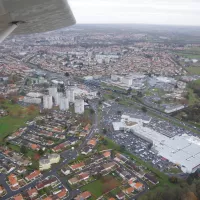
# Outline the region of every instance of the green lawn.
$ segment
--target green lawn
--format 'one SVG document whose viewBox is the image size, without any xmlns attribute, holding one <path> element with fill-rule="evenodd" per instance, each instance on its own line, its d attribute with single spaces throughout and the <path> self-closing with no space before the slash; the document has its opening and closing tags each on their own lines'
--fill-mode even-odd
<svg viewBox="0 0 200 200">
<path fill-rule="evenodd" d="M 94 200 L 106 193 L 119 186 L 120 184 L 120 182 L 113 177 L 114 176 L 108 175 L 103 177 L 102 177 L 99 179 L 86 185 L 81 188 L 82 191 L 87 191 L 91 192 L 92 196 L 92 200 L 93 198 Z"/>
<path fill-rule="evenodd" d="M 5 109 L 12 113 L 11 114 L 5 117 L 0 118 L 0 142 L 2 142 L 5 137 L 6 137 L 21 127 L 23 127 L 25 126 L 27 121 L 32 119 L 39 114 L 38 110 L 36 110 L 30 113 L 27 113 L 27 108 L 24 108 L 20 106 L 17 104 L 12 104 L 8 101 L 2 105 L 7 108 Z M 19 117 L 18 112 L 22 112 L 23 114 L 22 113 Z"/>
<path fill-rule="evenodd" d="M 81 188 L 82 191 L 87 191 L 91 192 L 94 198 L 92 199 L 94 199 L 101 196 L 103 193 L 102 188 L 103 190 L 102 186 L 103 188 L 102 182 L 99 180 L 97 180 L 93 182 L 86 185 Z"/>
<path fill-rule="evenodd" d="M 188 98 L 189 102 L 189 105 L 193 105 L 197 103 L 198 101 L 199 103 L 199 100 L 197 96 L 193 91 L 193 90 L 189 88 L 188 93 L 189 91 L 189 100 Z"/>
<path fill-rule="evenodd" d="M 200 67 L 189 67 L 185 69 L 191 74 L 198 75 L 200 75 Z"/>
</svg>

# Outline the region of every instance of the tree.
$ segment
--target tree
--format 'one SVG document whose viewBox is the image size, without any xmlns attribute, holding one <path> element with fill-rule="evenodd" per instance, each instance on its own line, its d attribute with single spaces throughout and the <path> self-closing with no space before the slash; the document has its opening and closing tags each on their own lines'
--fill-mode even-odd
<svg viewBox="0 0 200 200">
<path fill-rule="evenodd" d="M 175 184 L 179 182 L 178 181 L 177 177 L 171 176 L 173 177 L 169 177 L 169 180 L 170 182 Z"/>
<path fill-rule="evenodd" d="M 44 125 L 45 124 L 45 120 L 43 119 L 41 120 L 37 120 L 36 123 L 38 125 Z"/>
<path fill-rule="evenodd" d="M 67 71 L 65 74 L 66 77 L 69 77 L 70 75 Z"/>
<path fill-rule="evenodd" d="M 149 151 L 152 147 L 154 145 L 151 143 L 149 143 L 147 147 L 148 147 Z"/>
<path fill-rule="evenodd" d="M 137 91 L 137 96 L 141 98 L 142 96 L 143 98 L 143 93 L 141 91 Z"/>
<path fill-rule="evenodd" d="M 22 145 L 20 148 L 20 152 L 23 154 L 26 154 L 27 153 L 27 149 L 26 146 Z"/>
<path fill-rule="evenodd" d="M 107 131 L 104 127 L 103 130 L 103 134 L 107 134 Z"/>
<path fill-rule="evenodd" d="M 12 97 L 11 102 L 12 104 L 16 104 L 18 100 L 17 97 Z"/>
<path fill-rule="evenodd" d="M 187 181 L 188 185 L 192 185 L 194 178 L 193 177 L 189 175 L 186 181 Z"/>
<path fill-rule="evenodd" d="M 144 106 L 140 109 L 145 113 L 147 112 L 147 108 Z"/>
<path fill-rule="evenodd" d="M 121 152 L 125 151 L 125 147 L 126 149 L 125 145 L 120 145 L 120 151 L 123 151 Z"/>
<path fill-rule="evenodd" d="M 127 91 L 127 95 L 130 95 L 132 91 L 132 90 L 131 86 Z"/>
<path fill-rule="evenodd" d="M 94 114 L 96 112 L 92 109 L 90 109 L 90 114 Z"/>
<path fill-rule="evenodd" d="M 117 114 L 120 115 L 123 113 L 119 110 L 118 112 L 117 110 Z"/>
<path fill-rule="evenodd" d="M 105 144 L 105 147 L 108 143 L 107 140 L 104 139 L 102 142 L 104 146 Z"/>
<path fill-rule="evenodd" d="M 100 91 L 98 91 L 97 94 L 99 97 L 101 95 Z"/>
<path fill-rule="evenodd" d="M 23 111 L 21 109 L 17 111 L 17 114 L 20 118 L 23 114 Z"/>
<path fill-rule="evenodd" d="M 34 105 L 30 105 L 27 107 L 28 111 L 33 112 L 37 109 L 36 108 Z"/>
<path fill-rule="evenodd" d="M 44 152 L 41 148 L 38 152 L 40 156 L 44 155 Z"/>
</svg>

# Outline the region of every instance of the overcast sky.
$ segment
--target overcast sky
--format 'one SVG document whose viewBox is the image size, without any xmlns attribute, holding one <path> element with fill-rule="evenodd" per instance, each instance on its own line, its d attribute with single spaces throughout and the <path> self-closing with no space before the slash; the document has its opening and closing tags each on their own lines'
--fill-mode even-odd
<svg viewBox="0 0 200 200">
<path fill-rule="evenodd" d="M 196 25 L 200 26 L 200 0 L 68 0 L 70 4 L 75 16 L 78 24 L 79 23 L 127 23 L 157 24 L 185 25 Z"/>
</svg>

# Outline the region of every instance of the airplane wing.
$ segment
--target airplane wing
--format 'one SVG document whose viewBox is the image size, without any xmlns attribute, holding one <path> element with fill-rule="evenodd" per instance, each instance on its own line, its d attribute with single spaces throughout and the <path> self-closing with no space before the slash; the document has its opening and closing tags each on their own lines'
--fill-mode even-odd
<svg viewBox="0 0 200 200">
<path fill-rule="evenodd" d="M 28 34 L 44 32 L 50 31 L 70 26 L 75 24 L 76 22 L 72 12 L 67 1 L 68 0 L 0 0 L 0 32 L 1 32 L 8 28 L 12 22 L 23 22 L 13 31 L 12 35 L 19 34 Z"/>
</svg>

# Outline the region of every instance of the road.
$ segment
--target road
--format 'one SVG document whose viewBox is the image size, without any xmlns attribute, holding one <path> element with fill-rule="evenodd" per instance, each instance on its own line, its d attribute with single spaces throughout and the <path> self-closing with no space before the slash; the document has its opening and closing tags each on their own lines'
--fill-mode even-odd
<svg viewBox="0 0 200 200">
<path fill-rule="evenodd" d="M 61 157 L 63 157 L 65 158 L 63 162 L 57 165 L 51 170 L 42 174 L 41 179 L 45 179 L 46 177 L 54 175 L 55 176 L 59 176 L 57 173 L 57 171 L 61 170 L 61 168 L 67 164 L 72 160 L 77 158 L 78 154 L 81 150 L 86 144 L 89 139 L 92 138 L 98 126 L 98 108 L 93 104 L 91 104 L 92 109 L 95 111 L 94 122 L 89 133 L 86 137 L 85 139 L 79 147 L 75 150 L 71 150 L 71 149 L 61 153 Z M 35 186 L 35 185 L 38 181 L 38 179 L 37 179 L 25 186 L 19 189 L 20 190 L 12 191 L 10 188 L 7 184 L 5 180 L 6 180 L 6 175 L 0 174 L 0 184 L 2 184 L 5 188 L 7 191 L 7 195 L 3 197 L 5 198 L 4 199 L 12 198 L 11 197 L 16 195 L 30 188 Z M 76 196 L 80 193 L 78 190 L 71 190 L 71 191 L 68 198 L 67 199 L 69 200 Z M 70 192 L 70 188 L 68 187 L 66 183 L 66 178 L 64 181 L 61 177 L 61 181 Z"/>
<path fill-rule="evenodd" d="M 84 141 L 82 143 L 77 149 L 78 152 L 80 152 L 83 147 L 87 144 L 88 140 L 92 138 L 95 133 L 97 128 L 98 128 L 98 108 L 96 104 L 91 104 L 93 103 L 89 102 L 88 103 L 90 106 L 94 111 L 94 119 L 93 124 L 88 135 L 86 136 Z"/>
<path fill-rule="evenodd" d="M 40 178 L 40 179 L 44 179 L 49 176 L 53 176 L 51 175 L 57 176 L 57 171 L 59 171 L 63 166 L 67 164 L 72 160 L 77 157 L 77 152 L 72 150 L 68 150 L 68 158 L 70 159 L 63 161 L 65 162 L 60 163 L 57 165 L 56 166 L 56 167 L 49 171 L 44 173 Z M 7 194 L 8 195 L 4 196 L 4 199 L 12 198 L 11 197 L 15 195 L 16 195 L 21 192 L 23 192 L 31 187 L 35 187 L 35 186 L 38 181 L 38 179 L 37 179 L 25 186 L 16 191 L 12 191 L 5 182 L 5 180 L 4 176 L 0 176 L 1 179 L 0 183 L 3 182 L 4 182 L 5 187 L 7 190 Z"/>
</svg>

